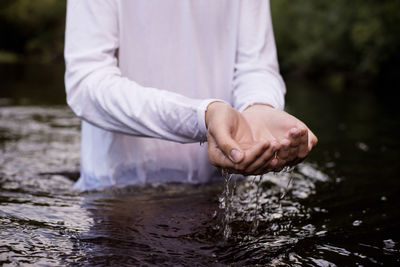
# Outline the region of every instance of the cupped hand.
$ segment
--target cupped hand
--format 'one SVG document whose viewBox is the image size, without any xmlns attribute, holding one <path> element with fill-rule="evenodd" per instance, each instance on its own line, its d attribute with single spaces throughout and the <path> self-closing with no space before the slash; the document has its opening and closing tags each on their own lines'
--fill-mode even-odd
<svg viewBox="0 0 400 267">
<path fill-rule="evenodd" d="M 256 170 L 255 173 L 263 173 L 271 171 L 279 171 L 285 166 L 292 166 L 302 161 L 317 143 L 318 139 L 306 125 L 298 119 L 284 111 L 276 109 L 270 106 L 261 104 L 257 104 L 249 107 L 245 110 L 242 113 L 249 125 L 253 134 L 253 139 L 255 142 L 261 140 L 270 140 L 270 142 L 277 142 L 280 144 L 280 148 L 270 163 Z"/>
<path fill-rule="evenodd" d="M 272 143 L 268 140 L 254 140 L 252 131 L 248 122 L 243 115 L 228 104 L 223 102 L 212 102 L 208 107 L 206 113 L 207 139 L 208 145 L 208 153 L 211 164 L 217 167 L 225 169 L 233 173 L 240 173 L 246 175 L 255 174 L 254 171 L 265 167 L 266 162 L 269 162 L 279 148 L 279 143 Z"/>
</svg>

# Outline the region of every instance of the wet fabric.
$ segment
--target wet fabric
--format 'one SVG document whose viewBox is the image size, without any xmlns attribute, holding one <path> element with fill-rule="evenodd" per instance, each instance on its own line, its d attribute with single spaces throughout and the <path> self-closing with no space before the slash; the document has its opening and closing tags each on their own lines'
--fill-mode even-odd
<svg viewBox="0 0 400 267">
<path fill-rule="evenodd" d="M 69 0 L 67 6 L 67 15 L 65 49 L 66 70 L 65 79 L 68 105 L 82 119 L 81 176 L 75 187 L 84 190 L 119 184 L 134 184 L 159 181 L 205 182 L 215 175 L 215 169 L 208 163 L 207 146 L 199 146 L 199 142 L 207 140 L 204 116 L 207 105 L 215 100 L 227 101 L 240 111 L 255 103 L 263 103 L 282 109 L 284 105 L 285 86 L 279 73 L 276 51 L 268 1 L 211 0 L 199 1 L 175 0 L 153 1 L 144 0 L 128 1 L 109 0 L 95 1 Z"/>
</svg>

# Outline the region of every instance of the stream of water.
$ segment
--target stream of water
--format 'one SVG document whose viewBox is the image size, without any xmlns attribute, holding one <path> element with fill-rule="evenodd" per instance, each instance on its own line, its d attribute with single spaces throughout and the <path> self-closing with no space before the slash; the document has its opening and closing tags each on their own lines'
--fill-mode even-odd
<svg viewBox="0 0 400 267">
<path fill-rule="evenodd" d="M 370 93 L 335 93 L 322 89 L 289 84 L 288 109 L 309 124 L 319 138 L 319 144 L 307 160 L 292 170 L 284 172 L 240 179 L 228 175 L 222 176 L 220 182 L 198 185 L 174 183 L 110 188 L 102 191 L 76 192 L 70 188 L 79 175 L 80 122 L 63 103 L 62 83 L 53 76 L 54 82 L 40 88 L 43 78 L 40 73 L 51 73 L 52 69 L 25 69 L 23 79 L 19 79 L 20 67 L 0 66 L 4 81 L 0 93 L 0 265 L 7 266 L 31 265 L 38 266 L 98 265 L 103 266 L 355 266 L 400 266 L 400 164 L 400 124 L 398 111 Z"/>
</svg>

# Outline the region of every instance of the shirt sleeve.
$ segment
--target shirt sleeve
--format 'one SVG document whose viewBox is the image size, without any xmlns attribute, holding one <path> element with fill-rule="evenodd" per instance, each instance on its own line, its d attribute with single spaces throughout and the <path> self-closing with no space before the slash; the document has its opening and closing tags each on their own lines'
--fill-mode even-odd
<svg viewBox="0 0 400 267">
<path fill-rule="evenodd" d="M 151 137 L 184 143 L 206 140 L 206 131 L 204 115 L 207 105 L 216 99 L 193 99 L 168 91 L 155 88 L 145 87 L 121 75 L 116 54 L 119 48 L 118 9 L 116 0 L 87 1 L 77 0 L 67 0 L 67 10 L 65 44 L 64 52 L 66 65 L 65 81 L 68 104 L 80 118 L 92 124 L 104 129 L 131 135 Z"/>
<path fill-rule="evenodd" d="M 238 32 L 238 36 L 233 86 L 233 104 L 236 109 L 242 111 L 251 105 L 256 103 L 267 104 L 279 109 L 284 109 L 284 97 L 286 90 L 284 82 L 279 72 L 279 68 L 270 11 L 269 0 L 242 0 L 240 10 Z"/>
</svg>

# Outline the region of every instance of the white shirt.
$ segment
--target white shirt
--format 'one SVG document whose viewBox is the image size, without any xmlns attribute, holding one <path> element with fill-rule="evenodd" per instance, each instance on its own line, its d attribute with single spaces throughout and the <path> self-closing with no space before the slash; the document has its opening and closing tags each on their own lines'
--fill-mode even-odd
<svg viewBox="0 0 400 267">
<path fill-rule="evenodd" d="M 215 175 L 208 159 L 206 146 L 200 146 L 199 142 L 206 141 L 205 110 L 208 104 L 217 99 L 229 102 L 240 112 L 253 103 L 266 103 L 283 110 L 285 86 L 279 72 L 269 6 L 269 1 L 256 0 L 75 0 L 68 0 L 67 7 L 65 50 L 66 71 L 65 80 L 68 104 L 82 120 L 81 177 L 74 187 L 84 190 L 119 184 L 134 184 L 157 181 L 205 182 Z"/>
</svg>

